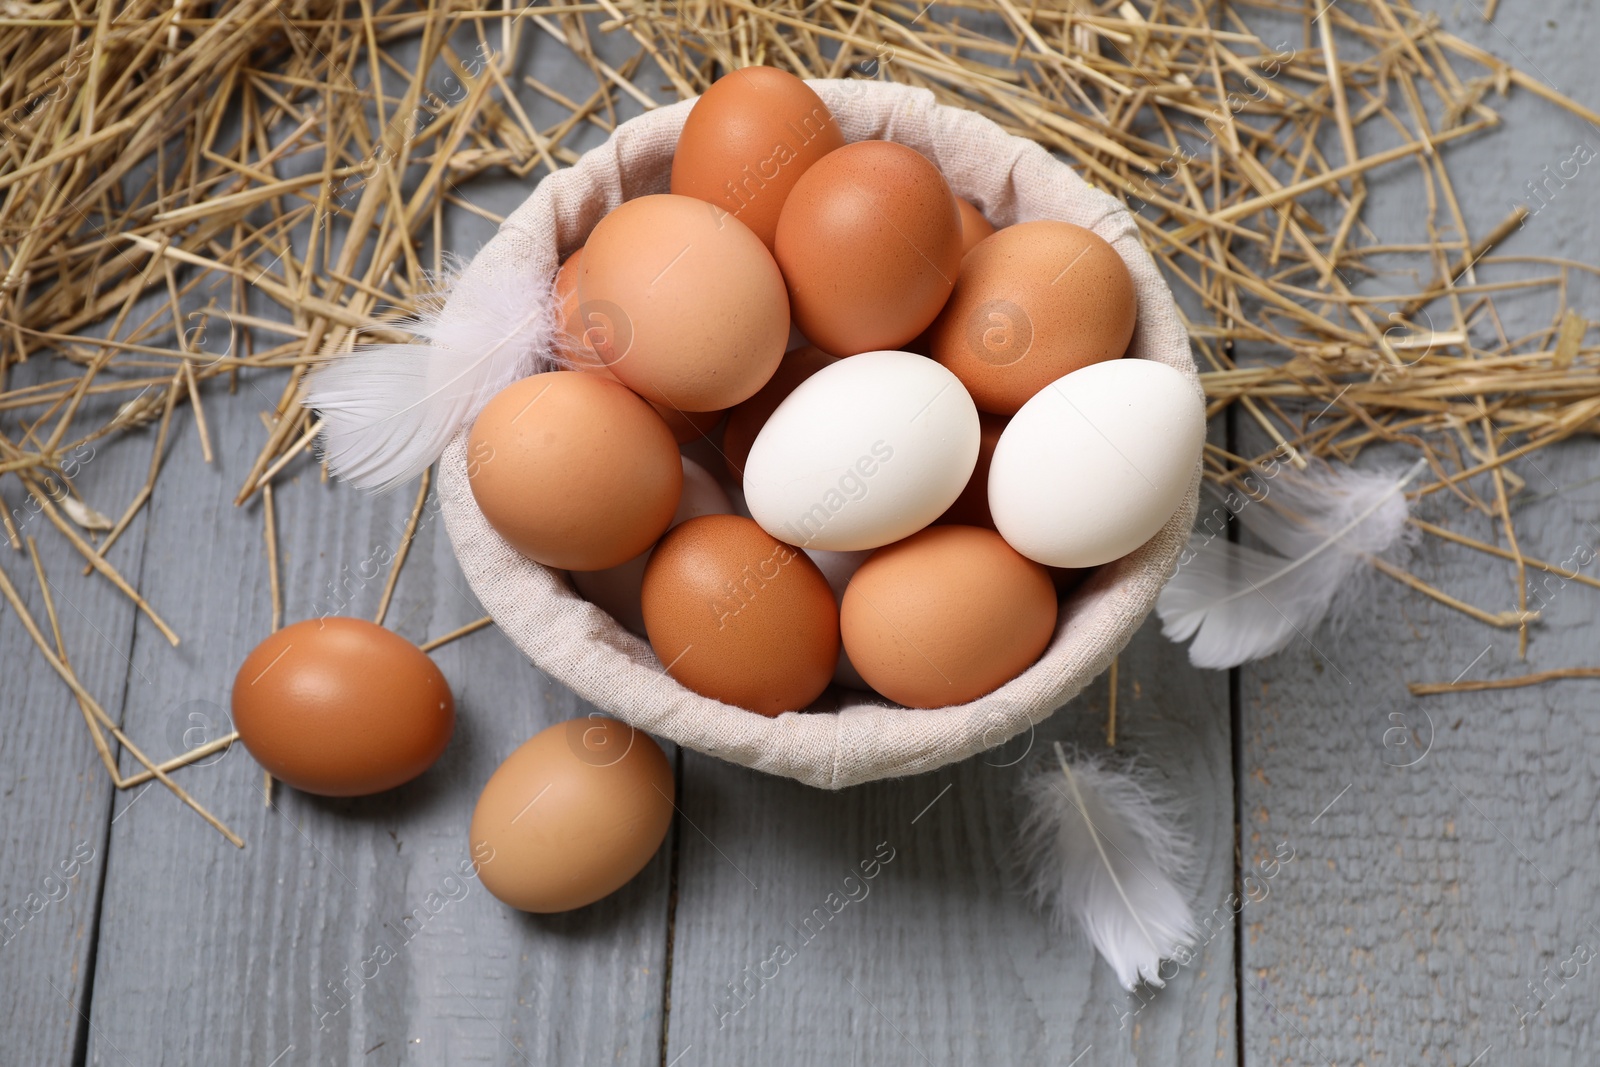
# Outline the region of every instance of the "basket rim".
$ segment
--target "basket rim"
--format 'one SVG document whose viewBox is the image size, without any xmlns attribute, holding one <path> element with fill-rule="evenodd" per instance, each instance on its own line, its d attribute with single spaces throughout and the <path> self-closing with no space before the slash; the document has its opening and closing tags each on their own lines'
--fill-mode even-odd
<svg viewBox="0 0 1600 1067">
<path fill-rule="evenodd" d="M 828 789 L 931 770 L 1003 743 L 1049 717 L 1103 671 L 1145 620 L 1182 550 L 1196 510 L 1201 467 L 1197 462 L 1182 504 L 1158 534 L 1131 554 L 1098 568 L 1065 600 L 1047 651 L 1022 674 L 976 701 L 937 709 L 904 709 L 870 693 L 850 702 L 833 685 L 813 707 L 769 718 L 695 694 L 667 676 L 648 645 L 580 596 L 555 572 L 518 555 L 488 527 L 471 496 L 466 477 L 466 427 L 462 427 L 440 459 L 439 492 L 447 528 L 468 583 L 499 626 L 532 663 L 604 713 L 705 754 Z M 864 129 L 897 141 L 921 129 L 914 147 L 941 163 L 941 153 L 1009 162 L 1004 175 L 986 172 L 987 189 L 1032 202 L 1059 184 L 1078 222 L 1107 238 L 1133 273 L 1139 298 L 1139 324 L 1127 358 L 1153 358 L 1183 372 L 1200 396 L 1193 355 L 1170 289 L 1141 242 L 1125 204 L 1090 186 L 1066 163 L 971 111 L 937 103 L 928 90 L 861 78 L 809 80 L 853 142 Z M 628 152 L 656 152 L 675 141 L 693 99 L 647 112 L 619 125 L 607 142 L 585 154 L 575 165 L 545 177 L 474 259 L 463 278 L 510 261 L 548 279 L 559 256 L 574 249 L 608 207 L 596 213 L 594 200 L 614 204 L 651 191 L 653 175 L 627 174 L 620 161 Z M 986 214 L 1013 210 L 995 206 L 966 164 L 942 170 L 957 193 L 976 202 Z M 1078 654 L 1068 662 L 1053 662 L 1066 644 Z M 662 169 L 660 159 L 627 167 Z"/>
</svg>

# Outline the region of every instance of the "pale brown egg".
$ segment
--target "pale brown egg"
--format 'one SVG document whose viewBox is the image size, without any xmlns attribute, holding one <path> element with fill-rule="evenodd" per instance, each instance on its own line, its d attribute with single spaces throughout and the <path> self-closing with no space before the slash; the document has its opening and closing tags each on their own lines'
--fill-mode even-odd
<svg viewBox="0 0 1600 1067">
<path fill-rule="evenodd" d="M 732 71 L 715 81 L 693 106 L 682 127 L 672 165 L 671 192 L 709 202 L 733 214 L 771 248 L 782 207 L 798 178 L 816 161 L 844 144 L 844 136 L 828 108 L 806 83 L 790 73 L 766 66 L 751 66 Z"/>
<path fill-rule="evenodd" d="M 806 707 L 822 693 L 833 676 L 840 646 L 838 608 L 826 578 L 802 551 L 772 538 L 751 519 L 733 515 L 711 515 L 688 520 L 665 536 L 649 558 L 642 589 L 643 616 L 651 646 L 674 680 L 705 696 L 769 716 Z"/>
<path fill-rule="evenodd" d="M 723 436 L 722 451 L 727 469 L 736 482 L 742 483 L 744 463 L 761 428 L 783 400 L 802 382 L 824 367 L 836 362 L 836 358 L 810 344 L 787 352 L 774 375 L 755 395 L 730 410 Z"/>
<path fill-rule="evenodd" d="M 1019 555 L 994 531 L 966 526 L 933 526 L 874 552 L 849 581 L 840 610 L 843 647 L 862 678 L 877 692 L 908 707 L 933 708 L 969 702 L 1000 687 L 1029 667 L 1048 646 L 1057 619 L 1056 591 L 1044 567 Z"/>
<path fill-rule="evenodd" d="M 570 369 L 592 372 L 613 380 L 618 380 L 584 339 L 587 329 L 578 313 L 577 278 L 583 248 L 572 253 L 557 272 L 554 284 L 554 293 L 558 306 L 558 320 L 563 326 L 556 343 L 558 354 Z M 724 411 L 684 412 L 662 404 L 650 403 L 667 424 L 679 445 L 700 439 L 716 427 Z M 595 329 L 604 329 L 604 317 L 595 314 Z"/>
<path fill-rule="evenodd" d="M 646 550 L 667 527 L 678 504 L 683 475 L 678 447 L 668 426 L 642 399 L 620 384 L 593 373 L 554 371 L 523 378 L 495 395 L 474 423 L 468 439 L 468 476 L 474 498 L 491 526 L 520 553 L 547 566 L 570 570 L 595 570 L 616 566 Z"/>
<path fill-rule="evenodd" d="M 976 526 L 991 529 L 995 528 L 988 501 L 988 476 L 996 445 L 1008 421 L 1003 417 L 980 412 L 980 436 L 978 457 L 973 472 L 961 494 L 935 522 L 939 524 Z"/>
<path fill-rule="evenodd" d="M 623 723 L 597 715 L 550 726 L 512 752 L 488 780 L 474 810 L 469 832 L 472 857 L 483 885 L 502 902 L 527 912 L 554 913 L 584 907 L 618 890 L 641 871 L 659 849 L 674 816 L 674 782 L 672 768 L 655 740 Z"/>
<path fill-rule="evenodd" d="M 773 251 L 787 281 L 793 318 L 808 341 L 841 356 L 905 346 L 931 324 L 953 289 L 961 261 L 961 221 L 955 197 L 934 164 L 914 149 L 887 140 L 851 143 L 819 160 L 797 181 L 780 217 Z"/>
<path fill-rule="evenodd" d="M 328 617 L 291 624 L 268 637 L 249 654 L 237 673 L 232 692 L 233 724 L 248 751 L 274 778 L 304 792 L 330 796 L 368 795 L 396 787 L 422 774 L 442 755 L 454 728 L 454 701 L 443 675 L 429 657 L 404 638 L 361 618 Z"/>
<path fill-rule="evenodd" d="M 1043 220 L 1006 227 L 980 242 L 963 258 L 956 287 L 929 333 L 930 354 L 960 378 L 980 410 L 1009 416 L 1051 382 L 1093 363 L 1119 358 L 1126 352 L 1136 324 L 1137 300 L 1132 278 L 1124 261 L 1107 242 L 1089 230 L 1065 222 Z"/>
<path fill-rule="evenodd" d="M 987 219 L 970 201 L 958 196 L 957 203 L 961 219 L 962 247 L 963 256 L 981 241 L 994 233 L 996 229 Z"/>
<path fill-rule="evenodd" d="M 788 302 L 782 277 L 769 251 L 748 227 L 721 209 L 692 197 L 658 194 L 627 201 L 601 219 L 586 244 L 578 278 L 579 314 L 586 325 L 585 340 L 619 380 L 648 400 L 686 413 L 723 410 L 750 397 L 772 376 L 785 350 L 790 328 Z"/>
</svg>

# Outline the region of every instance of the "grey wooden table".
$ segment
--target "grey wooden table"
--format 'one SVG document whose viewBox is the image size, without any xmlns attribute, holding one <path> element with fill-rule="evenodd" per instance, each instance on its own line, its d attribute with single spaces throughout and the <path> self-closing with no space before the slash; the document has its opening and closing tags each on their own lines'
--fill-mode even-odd
<svg viewBox="0 0 1600 1067">
<path fill-rule="evenodd" d="M 0 909 L 13 916 L 0 945 L 0 1064 L 679 1064 L 1468 1064 L 1597 1062 L 1600 862 L 1600 723 L 1591 682 L 1415 702 L 1403 682 L 1595 662 L 1595 592 L 1571 583 L 1548 594 L 1526 665 L 1516 662 L 1515 639 L 1379 581 L 1358 623 L 1231 674 L 1198 672 L 1148 624 L 1121 661 L 1119 749 L 1138 754 L 1182 797 L 1200 849 L 1195 901 L 1209 932 L 1196 958 L 1163 989 L 1127 994 L 1086 946 L 1052 929 L 1018 896 L 1009 868 L 1020 757 L 1055 738 L 1099 747 L 1108 693 L 1104 678 L 1030 738 L 938 773 L 827 794 L 679 751 L 681 814 L 652 865 L 614 897 L 571 915 L 515 914 L 457 873 L 476 791 L 505 754 L 541 727 L 587 710 L 490 628 L 435 654 L 459 698 L 458 732 L 439 766 L 411 786 L 371 799 L 335 802 L 281 790 L 265 805 L 259 769 L 239 746 L 179 778 L 249 842 L 237 852 L 160 787 L 112 791 L 78 722 L 79 712 L 8 610 L 0 621 Z M 277 386 L 266 379 L 207 396 L 217 461 L 203 464 L 192 422 L 181 420 L 156 497 L 110 555 L 185 639 L 174 650 L 102 580 L 82 577 L 57 537 L 41 537 L 68 644 L 83 680 L 159 758 L 224 732 L 232 671 L 270 626 L 259 504 L 232 506 Z M 286 619 L 332 610 L 371 616 L 383 581 L 360 577 L 397 545 L 412 496 L 362 497 L 299 463 L 278 488 Z M 1596 32 L 1584 4 L 1507 1 L 1490 27 L 1471 1 L 1438 9 L 1450 28 L 1592 105 L 1600 95 Z M 1497 221 L 1544 167 L 1600 133 L 1521 95 L 1503 103 L 1506 131 L 1453 150 L 1474 180 L 1459 189 L 1469 219 Z M 1521 463 L 1523 549 L 1559 561 L 1600 538 L 1599 446 L 1584 440 Z M 431 507 L 400 581 L 388 625 L 418 642 L 481 616 Z M 1600 240 L 1594 173 L 1583 172 L 1503 249 L 1594 261 Z M 1513 575 L 1473 554 L 1430 542 L 1410 562 L 1427 580 L 1482 604 L 1514 604 Z M 867 897 L 849 905 L 769 980 L 757 970 L 861 859 L 893 850 Z M 78 478 L 85 495 L 119 508 L 144 477 L 149 431 L 100 449 Z M 1402 224 L 1416 194 L 1375 178 L 1368 217 Z M 1293 853 L 1238 914 L 1228 903 L 1242 872 Z M 526 193 L 513 182 L 478 182 L 472 198 L 503 214 Z M 1426 514 L 1491 541 L 1495 531 L 1440 498 Z M 462 213 L 449 240 L 468 252 L 489 236 L 489 223 Z M 1549 309 L 1509 307 L 1507 330 L 1542 325 Z M 541 78 L 578 77 L 551 48 Z M 21 575 L 25 559 L 4 553 L 0 566 Z"/>
</svg>

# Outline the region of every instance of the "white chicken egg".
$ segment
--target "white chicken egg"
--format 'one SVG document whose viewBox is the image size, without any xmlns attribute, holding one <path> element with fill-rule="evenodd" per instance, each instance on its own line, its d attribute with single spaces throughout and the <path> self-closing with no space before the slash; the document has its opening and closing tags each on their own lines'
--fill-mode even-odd
<svg viewBox="0 0 1600 1067">
<path fill-rule="evenodd" d="M 997 531 L 1018 553 L 1048 566 L 1076 568 L 1095 567 L 1128 554 L 1158 532 L 1180 505 L 1194 476 L 1205 437 L 1204 402 L 1197 388 L 1179 372 L 1155 361 L 1122 358 L 1088 366 L 1056 380 L 1027 401 L 1013 417 L 997 442 L 989 474 L 988 499 Z"/>
<path fill-rule="evenodd" d="M 822 369 L 800 384 L 777 408 L 758 434 L 746 461 L 743 488 L 751 516 L 774 538 L 805 548 L 845 551 L 875 548 L 906 537 L 934 521 L 960 494 L 976 465 L 981 427 L 974 403 L 955 375 L 927 357 L 900 351 L 879 351 L 850 356 Z"/>
</svg>

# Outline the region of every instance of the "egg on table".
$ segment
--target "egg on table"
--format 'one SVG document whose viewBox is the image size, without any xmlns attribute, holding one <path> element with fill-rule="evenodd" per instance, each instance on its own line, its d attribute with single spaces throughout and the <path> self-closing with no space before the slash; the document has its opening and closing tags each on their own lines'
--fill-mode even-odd
<svg viewBox="0 0 1600 1067">
<path fill-rule="evenodd" d="M 590 904 L 616 891 L 637 875 L 657 852 L 673 819 L 675 789 L 672 768 L 658 744 L 650 737 L 621 722 L 597 715 L 549 726 L 511 753 L 484 785 L 470 822 L 469 839 L 479 878 L 492 895 L 512 907 L 535 913 L 564 912 Z"/>
<path fill-rule="evenodd" d="M 391 789 L 420 775 L 441 756 L 454 729 L 454 700 L 444 677 L 432 660 L 412 643 L 365 619 L 326 617 L 297 622 L 273 633 L 251 652 L 238 671 L 232 690 L 233 723 L 248 752 L 276 779 L 305 792 L 330 796 L 366 795 Z"/>
</svg>

